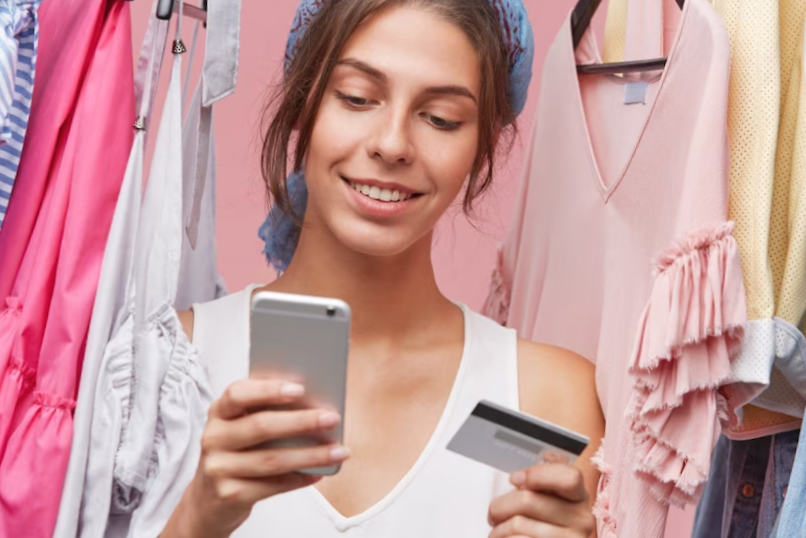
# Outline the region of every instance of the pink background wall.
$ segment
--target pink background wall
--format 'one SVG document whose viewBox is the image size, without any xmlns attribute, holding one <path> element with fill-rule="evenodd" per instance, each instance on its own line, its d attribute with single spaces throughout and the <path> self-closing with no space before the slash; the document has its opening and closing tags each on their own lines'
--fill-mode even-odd
<svg viewBox="0 0 806 538">
<path fill-rule="evenodd" d="M 268 90 L 280 75 L 287 33 L 297 4 L 297 0 L 243 0 L 239 77 L 236 93 L 215 106 L 218 166 L 217 237 L 220 269 L 231 291 L 253 282 L 266 282 L 274 277 L 262 256 L 257 231 L 266 214 L 265 192 L 259 170 L 259 119 Z M 536 43 L 533 83 L 526 108 L 519 121 L 520 139 L 507 159 L 500 164 L 501 169 L 492 188 L 478 206 L 478 216 L 472 225 L 457 208 L 444 218 L 439 225 L 434 255 L 437 280 L 444 293 L 453 300 L 461 301 L 478 310 L 486 297 L 496 244 L 504 237 L 513 203 L 525 146 L 528 141 L 538 96 L 540 74 L 547 49 L 576 0 L 524 0 L 531 17 Z M 134 27 L 134 49 L 138 51 L 144 35 L 151 5 L 150 0 L 135 0 L 132 4 Z M 671 515 L 667 536 L 671 538 L 689 536 L 691 514 L 676 513 Z M 193 21 L 185 20 L 182 37 L 189 48 L 193 31 Z M 192 72 L 197 73 L 202 55 L 204 30 L 199 32 L 199 47 Z M 599 8 L 594 26 L 602 29 L 607 0 Z M 167 66 L 160 81 L 163 92 L 167 83 Z"/>
</svg>

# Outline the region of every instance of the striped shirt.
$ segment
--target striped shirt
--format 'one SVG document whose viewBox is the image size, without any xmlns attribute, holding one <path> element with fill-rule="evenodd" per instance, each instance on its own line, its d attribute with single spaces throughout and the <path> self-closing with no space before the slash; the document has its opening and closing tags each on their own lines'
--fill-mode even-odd
<svg viewBox="0 0 806 538">
<path fill-rule="evenodd" d="M 0 0 L 0 228 L 2 226 L 16 177 L 30 113 L 39 31 L 37 13 L 41 0 Z"/>
</svg>

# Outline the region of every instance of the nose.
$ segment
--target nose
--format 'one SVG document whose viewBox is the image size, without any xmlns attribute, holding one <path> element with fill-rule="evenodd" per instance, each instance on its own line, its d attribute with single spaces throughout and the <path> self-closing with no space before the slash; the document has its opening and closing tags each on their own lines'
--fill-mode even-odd
<svg viewBox="0 0 806 538">
<path fill-rule="evenodd" d="M 377 124 L 368 142 L 367 148 L 370 158 L 379 159 L 388 165 L 401 164 L 410 164 L 414 158 L 414 146 L 411 138 L 409 117 L 405 111 L 399 111 L 389 110 L 389 114 L 384 114 L 377 118 Z"/>
</svg>

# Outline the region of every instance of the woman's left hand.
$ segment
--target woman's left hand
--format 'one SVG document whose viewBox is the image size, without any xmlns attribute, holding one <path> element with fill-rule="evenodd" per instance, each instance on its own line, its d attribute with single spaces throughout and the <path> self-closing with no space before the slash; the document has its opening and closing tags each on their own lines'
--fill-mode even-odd
<svg viewBox="0 0 806 538">
<path fill-rule="evenodd" d="M 551 454 L 546 457 L 546 462 L 512 474 L 510 478 L 512 483 L 517 489 L 494 500 L 490 505 L 488 517 L 492 530 L 488 538 L 588 538 L 595 530 L 595 522 L 581 472 L 561 457 Z"/>
</svg>

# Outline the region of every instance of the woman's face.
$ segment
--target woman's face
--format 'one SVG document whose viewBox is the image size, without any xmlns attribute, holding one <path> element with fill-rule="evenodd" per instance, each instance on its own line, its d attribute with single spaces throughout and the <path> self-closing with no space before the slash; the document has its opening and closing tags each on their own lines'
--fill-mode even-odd
<svg viewBox="0 0 806 538">
<path fill-rule="evenodd" d="M 473 166 L 478 144 L 478 104 L 480 77 L 476 51 L 461 29 L 427 11 L 396 6 L 380 13 L 361 24 L 346 45 L 329 82 L 315 122 L 305 164 L 309 195 L 306 223 L 325 228 L 342 244 L 354 251 L 375 256 L 397 255 L 428 235 L 442 215 L 458 195 Z"/>
</svg>

